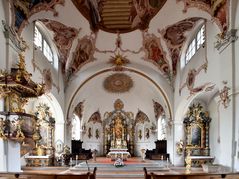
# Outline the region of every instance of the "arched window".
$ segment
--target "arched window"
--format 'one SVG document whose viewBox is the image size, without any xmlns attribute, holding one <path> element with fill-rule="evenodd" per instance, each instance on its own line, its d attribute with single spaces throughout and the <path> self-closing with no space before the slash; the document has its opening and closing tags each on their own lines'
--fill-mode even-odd
<svg viewBox="0 0 239 179">
<path fill-rule="evenodd" d="M 203 24 L 200 28 L 199 30 L 193 38 L 187 49 L 185 57 L 185 65 L 189 62 L 194 55 L 195 53 L 196 55 L 197 50 L 199 50 L 201 46 L 203 46 L 205 42 L 205 24 Z"/>
<path fill-rule="evenodd" d="M 157 124 L 158 131 L 157 129 L 158 133 L 158 140 L 165 140 L 166 138 L 166 125 L 167 127 L 166 119 L 165 115 L 161 115 L 158 120 L 158 126 Z"/>
<path fill-rule="evenodd" d="M 81 136 L 81 122 L 80 118 L 76 115 L 74 113 L 72 120 L 72 139 L 75 140 L 80 140 Z"/>
<path fill-rule="evenodd" d="M 53 52 L 48 42 L 44 36 L 41 32 L 39 28 L 35 25 L 34 32 L 34 42 L 35 46 L 41 50 L 42 51 L 44 55 L 51 64 L 54 64 L 54 59 Z"/>
</svg>

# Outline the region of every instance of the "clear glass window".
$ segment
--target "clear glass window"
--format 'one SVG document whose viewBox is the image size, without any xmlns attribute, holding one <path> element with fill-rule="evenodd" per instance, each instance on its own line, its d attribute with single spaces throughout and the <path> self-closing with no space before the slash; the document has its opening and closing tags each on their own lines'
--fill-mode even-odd
<svg viewBox="0 0 239 179">
<path fill-rule="evenodd" d="M 202 25 L 202 26 L 199 31 L 198 31 L 196 35 L 191 42 L 188 47 L 187 52 L 186 50 L 185 61 L 185 65 L 189 62 L 198 49 L 205 43 L 205 25 Z"/>
<path fill-rule="evenodd" d="M 74 113 L 72 120 L 72 139 L 75 140 L 80 140 L 81 136 L 81 122 L 80 118 L 76 115 Z"/>
<path fill-rule="evenodd" d="M 42 50 L 42 35 L 37 27 L 35 25 L 34 36 L 34 44 L 39 48 Z"/>
<path fill-rule="evenodd" d="M 53 63 L 53 54 L 51 49 L 48 43 L 44 40 L 43 47 L 43 53 L 48 60 L 49 62 Z"/>
<path fill-rule="evenodd" d="M 48 60 L 49 62 L 53 64 L 54 60 L 53 52 L 49 44 L 45 38 L 44 37 L 44 36 L 38 28 L 39 27 L 35 26 L 34 33 L 34 43 L 36 46 L 37 47 L 42 51 L 44 55 Z"/>
<path fill-rule="evenodd" d="M 204 44 L 205 40 L 205 25 L 203 25 L 197 34 L 197 50 Z"/>
<path fill-rule="evenodd" d="M 186 57 L 185 62 L 187 64 L 195 53 L 196 53 L 195 44 L 196 44 L 196 40 L 194 38 L 193 40 L 190 44 L 186 53 Z"/>
</svg>

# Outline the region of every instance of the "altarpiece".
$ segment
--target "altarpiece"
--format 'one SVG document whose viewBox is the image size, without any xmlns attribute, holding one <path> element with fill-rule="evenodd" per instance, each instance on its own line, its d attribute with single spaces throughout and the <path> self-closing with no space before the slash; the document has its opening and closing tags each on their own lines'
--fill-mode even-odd
<svg viewBox="0 0 239 179">
<path fill-rule="evenodd" d="M 107 112 L 103 115 L 105 119 L 103 124 L 104 138 L 104 154 L 108 156 L 113 160 L 117 158 L 123 158 L 125 161 L 129 156 L 134 155 L 134 126 L 133 113 L 131 112 L 125 112 L 123 109 L 124 105 L 122 101 L 119 99 L 117 99 L 114 104 L 114 110 L 111 112 Z"/>
</svg>

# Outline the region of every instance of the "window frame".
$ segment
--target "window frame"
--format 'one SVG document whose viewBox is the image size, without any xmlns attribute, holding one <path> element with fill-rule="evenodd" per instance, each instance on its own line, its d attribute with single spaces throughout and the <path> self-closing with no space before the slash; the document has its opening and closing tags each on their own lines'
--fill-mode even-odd
<svg viewBox="0 0 239 179">
<path fill-rule="evenodd" d="M 184 60 L 185 66 L 191 61 L 192 57 L 196 54 L 198 50 L 202 47 L 204 48 L 204 46 L 206 42 L 206 27 L 205 23 L 203 23 L 195 34 L 191 40 L 188 46 L 186 51 Z M 194 43 L 196 44 L 193 44 Z"/>
<path fill-rule="evenodd" d="M 34 27 L 34 41 L 33 39 L 34 45 L 35 47 L 40 49 L 40 50 L 48 61 L 50 63 L 53 65 L 54 65 L 55 57 L 54 59 L 54 54 L 51 46 L 49 42 L 45 36 L 42 32 L 40 28 L 35 24 Z M 41 36 L 41 46 L 38 46 L 36 43 L 35 38 L 37 38 L 36 35 L 36 30 L 38 31 Z M 49 51 L 47 50 L 46 50 L 45 46 L 49 46 L 46 48 L 50 48 L 49 49 L 51 55 L 45 53 L 50 53 L 46 51 Z M 51 56 L 51 58 L 47 58 L 50 56 Z M 46 45 L 45 44 L 46 42 Z"/>
</svg>

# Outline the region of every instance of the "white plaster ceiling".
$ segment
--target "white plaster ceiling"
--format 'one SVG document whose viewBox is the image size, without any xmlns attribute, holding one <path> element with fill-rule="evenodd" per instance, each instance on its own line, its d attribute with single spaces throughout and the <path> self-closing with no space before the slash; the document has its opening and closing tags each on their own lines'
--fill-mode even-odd
<svg viewBox="0 0 239 179">
<path fill-rule="evenodd" d="M 105 78 L 112 74 L 119 73 L 117 72 L 108 72 L 97 75 L 99 76 L 93 78 L 85 83 L 79 90 L 74 99 L 71 106 L 71 110 L 80 102 L 84 101 L 83 104 L 83 121 L 87 121 L 92 114 L 98 110 L 100 111 L 102 119 L 105 112 L 110 112 L 114 110 L 114 103 L 116 99 L 121 99 L 124 104 L 124 110 L 128 112 L 133 112 L 134 118 L 139 109 L 146 113 L 151 120 L 155 120 L 154 114 L 153 101 L 156 101 L 162 105 L 166 112 L 167 116 L 169 116 L 168 106 L 162 94 L 158 88 L 150 81 L 146 79 L 140 75 L 132 72 L 123 72 L 132 78 L 133 82 L 133 86 L 128 92 L 120 93 L 111 93 L 107 91 L 103 88 L 103 82 Z"/>
<path fill-rule="evenodd" d="M 130 92 L 121 94 L 110 94 L 105 92 L 102 87 L 103 80 L 106 74 L 98 76 L 86 83 L 77 94 L 77 91 L 84 81 L 101 70 L 112 68 L 112 64 L 108 63 L 109 59 L 116 54 L 119 53 L 129 59 L 130 64 L 126 64 L 126 68 L 132 68 L 146 75 L 161 87 L 165 93 L 169 101 L 169 104 L 173 106 L 173 80 L 169 81 L 167 76 L 154 64 L 145 60 L 147 56 L 144 50 L 139 51 L 143 45 L 143 31 L 137 30 L 128 33 L 120 34 L 121 42 L 120 48 L 116 46 L 117 34 L 101 31 L 95 34 L 92 33 L 88 20 L 82 15 L 74 5 L 71 0 L 65 0 L 64 5 L 57 4 L 54 8 L 58 14 L 55 17 L 51 11 L 41 11 L 31 16 L 28 20 L 30 23 L 36 20 L 47 19 L 53 20 L 59 22 L 68 27 L 78 29 L 79 33 L 74 40 L 70 49 L 68 59 L 66 59 L 67 68 L 74 57 L 74 53 L 78 45 L 78 41 L 85 37 L 95 40 L 93 56 L 94 61 L 84 64 L 71 78 L 66 84 L 65 91 L 65 95 L 66 111 L 69 116 L 72 115 L 73 107 L 83 100 L 85 100 L 85 107 L 84 116 L 89 117 L 89 115 L 99 109 L 103 112 L 112 110 L 114 100 L 118 98 L 122 99 L 125 104 L 125 109 L 132 109 L 135 113 L 139 107 L 146 113 L 153 115 L 153 110 L 152 99 L 159 99 L 163 107 L 165 105 L 164 101 L 153 85 L 143 78 L 130 74 L 135 83 L 133 88 Z M 161 45 L 170 66 L 172 66 L 172 63 L 167 43 L 159 32 L 164 30 L 169 26 L 188 18 L 197 17 L 210 20 L 212 18 L 210 14 L 197 8 L 189 8 L 185 14 L 184 1 L 168 0 L 155 17 L 151 21 L 147 30 L 148 34 L 152 35 L 160 41 Z M 185 37 L 190 36 L 191 32 L 184 33 Z M 49 29 L 49 34 L 54 38 L 53 33 Z M 128 73 L 127 71 L 123 73 Z"/>
</svg>

